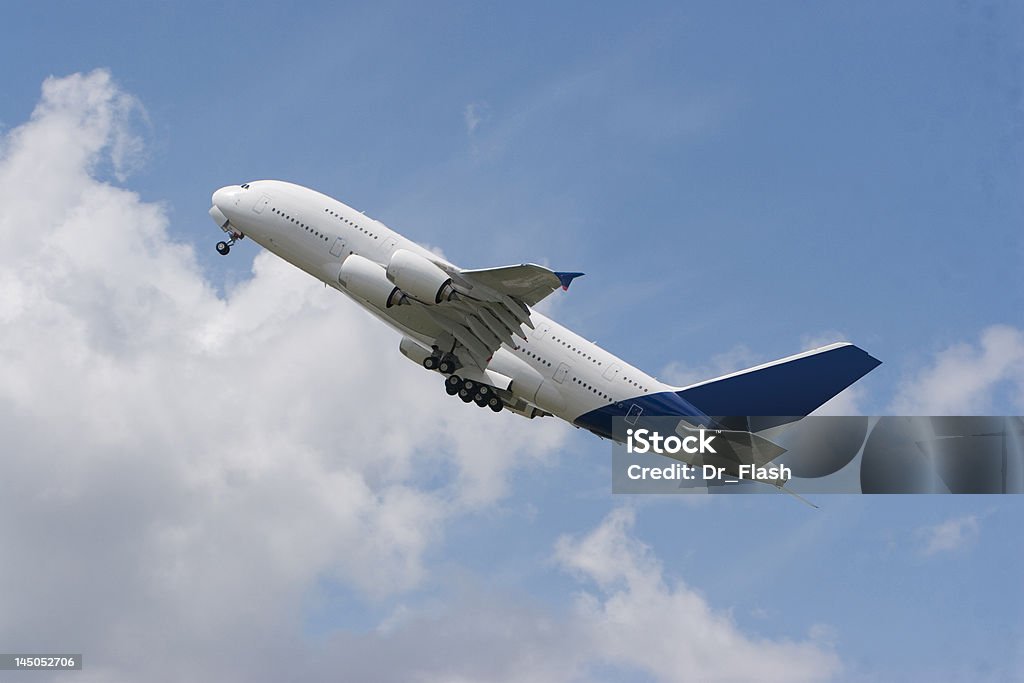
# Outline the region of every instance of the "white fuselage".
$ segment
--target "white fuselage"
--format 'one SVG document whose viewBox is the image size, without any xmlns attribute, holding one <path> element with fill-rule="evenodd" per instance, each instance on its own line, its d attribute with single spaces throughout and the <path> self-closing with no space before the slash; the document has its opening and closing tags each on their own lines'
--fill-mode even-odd
<svg viewBox="0 0 1024 683">
<path fill-rule="evenodd" d="M 352 294 L 338 279 L 343 260 L 354 254 L 386 267 L 395 250 L 404 249 L 423 256 L 437 263 L 448 263 L 437 255 L 342 202 L 308 188 L 285 182 L 268 180 L 221 188 L 214 195 L 211 215 L 230 232 L 238 232 L 335 289 L 340 290 L 403 335 L 429 348 L 441 332 L 435 320 L 419 306 L 379 307 Z M 531 389 L 527 400 L 553 415 L 608 436 L 605 429 L 596 429 L 580 417 L 593 413 L 626 415 L 662 392 L 672 392 L 672 388 L 534 310 L 529 316 L 535 327 L 525 329 L 527 340 L 514 348 L 504 343 L 491 360 L 495 366 L 523 361 L 539 375 L 540 390 Z"/>
</svg>

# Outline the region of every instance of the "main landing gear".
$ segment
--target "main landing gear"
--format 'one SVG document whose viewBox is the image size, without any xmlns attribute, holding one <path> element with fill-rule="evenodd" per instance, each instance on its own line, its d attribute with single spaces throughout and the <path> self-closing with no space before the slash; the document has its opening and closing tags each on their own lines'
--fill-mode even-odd
<svg viewBox="0 0 1024 683">
<path fill-rule="evenodd" d="M 435 352 L 423 360 L 423 366 L 429 370 L 437 370 L 443 374 L 447 375 L 453 373 L 461 366 L 456 357 L 451 354 Z"/>
<path fill-rule="evenodd" d="M 456 357 L 452 354 L 439 352 L 435 346 L 435 352 L 423 360 L 422 365 L 429 370 L 436 370 L 445 375 L 445 390 L 448 395 L 457 396 L 465 403 L 474 403 L 481 407 L 488 407 L 495 412 L 500 412 L 504 407 L 504 402 L 492 386 L 472 380 L 465 380 L 454 374 L 461 365 Z"/>
<path fill-rule="evenodd" d="M 504 402 L 493 387 L 471 380 L 464 380 L 456 375 L 449 375 L 445 381 L 445 390 L 450 395 L 457 396 L 465 403 L 475 402 L 478 407 L 488 407 L 495 412 L 501 412 L 504 406 Z"/>
</svg>

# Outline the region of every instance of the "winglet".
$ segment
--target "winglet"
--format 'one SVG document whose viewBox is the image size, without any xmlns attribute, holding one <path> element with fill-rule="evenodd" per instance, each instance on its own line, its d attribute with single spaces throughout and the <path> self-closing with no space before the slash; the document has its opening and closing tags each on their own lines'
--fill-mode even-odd
<svg viewBox="0 0 1024 683">
<path fill-rule="evenodd" d="M 558 278 L 564 291 L 567 291 L 572 281 L 576 278 L 585 275 L 581 272 L 555 272 L 555 274 Z"/>
</svg>

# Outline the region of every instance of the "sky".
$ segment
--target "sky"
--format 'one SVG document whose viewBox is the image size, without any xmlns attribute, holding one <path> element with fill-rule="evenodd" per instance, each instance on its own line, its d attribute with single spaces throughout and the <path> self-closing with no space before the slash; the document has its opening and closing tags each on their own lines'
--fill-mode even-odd
<svg viewBox="0 0 1024 683">
<path fill-rule="evenodd" d="M 1024 9 L 1006 2 L 517 4 L 463 3 L 112 3 L 11 4 L 0 29 L 0 428 L 4 469 L 0 488 L 0 651 L 83 653 L 81 673 L 12 675 L 12 680 L 743 681 L 1009 681 L 1024 678 L 1024 560 L 1020 496 L 828 496 L 816 511 L 786 496 L 612 496 L 609 445 L 566 424 L 474 410 L 445 397 L 439 381 L 398 354 L 398 337 L 342 297 L 245 240 L 224 259 L 212 249 L 221 234 L 206 214 L 214 188 L 264 177 L 294 181 L 331 194 L 468 268 L 532 261 L 588 274 L 546 306 L 559 321 L 664 380 L 684 384 L 846 338 L 884 363 L 826 408 L 832 413 L 1021 415 L 1024 407 Z"/>
</svg>

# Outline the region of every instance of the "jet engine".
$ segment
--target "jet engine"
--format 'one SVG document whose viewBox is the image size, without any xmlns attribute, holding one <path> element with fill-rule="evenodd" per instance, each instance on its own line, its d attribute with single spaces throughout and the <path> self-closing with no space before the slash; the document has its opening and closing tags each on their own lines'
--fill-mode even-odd
<svg viewBox="0 0 1024 683">
<path fill-rule="evenodd" d="M 418 365 L 422 366 L 425 359 L 432 356 L 433 352 L 432 349 L 426 347 L 422 344 L 408 337 L 403 336 L 399 346 L 400 352 L 406 357 Z"/>
<path fill-rule="evenodd" d="M 352 254 L 343 261 L 338 277 L 339 282 L 353 295 L 362 299 L 379 308 L 384 309 L 397 305 L 409 303 L 401 289 L 389 280 L 384 268 L 380 265 L 364 257 Z"/>
<path fill-rule="evenodd" d="M 437 304 L 452 298 L 455 293 L 451 278 L 438 266 L 426 258 L 407 250 L 399 249 L 394 252 L 388 264 L 386 274 L 388 279 L 409 296 L 427 304 Z"/>
</svg>

